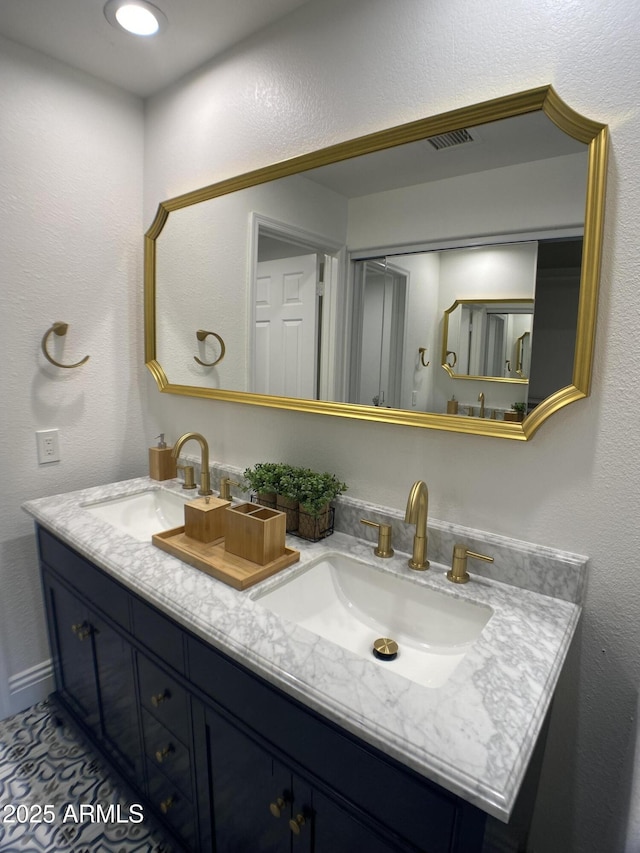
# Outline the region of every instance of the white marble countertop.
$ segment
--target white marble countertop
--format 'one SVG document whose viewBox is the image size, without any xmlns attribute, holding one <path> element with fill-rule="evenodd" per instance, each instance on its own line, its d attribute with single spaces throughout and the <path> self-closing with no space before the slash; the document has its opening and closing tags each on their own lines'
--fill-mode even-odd
<svg viewBox="0 0 640 853">
<path fill-rule="evenodd" d="M 81 504 L 163 486 L 144 477 L 128 481 L 30 501 L 23 506 L 38 522 L 185 627 L 276 686 L 429 779 L 503 821 L 507 822 L 546 714 L 581 611 L 580 605 L 477 576 L 468 585 L 453 585 L 444 578 L 447 567 L 432 563 L 430 571 L 419 573 L 407 569 L 405 553 L 383 561 L 373 556 L 371 543 L 338 532 L 318 544 L 292 538 L 291 545 L 301 551 L 301 562 L 285 572 L 297 572 L 303 564 L 328 551 L 345 552 L 447 594 L 491 606 L 494 613 L 479 637 L 445 684 L 437 688 L 423 687 L 392 672 L 386 664 L 366 660 L 279 617 L 251 598 L 258 586 L 240 593 L 151 545 L 129 537 L 82 509 Z"/>
</svg>

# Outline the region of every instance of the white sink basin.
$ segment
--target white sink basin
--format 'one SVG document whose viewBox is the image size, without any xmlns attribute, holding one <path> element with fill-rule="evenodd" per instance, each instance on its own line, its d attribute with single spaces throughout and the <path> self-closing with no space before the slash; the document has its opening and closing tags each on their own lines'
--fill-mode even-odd
<svg viewBox="0 0 640 853">
<path fill-rule="evenodd" d="M 160 489 L 152 489 L 134 494 L 116 497 L 89 504 L 84 504 L 83 508 L 96 517 L 107 522 L 119 530 L 141 541 L 149 541 L 154 533 L 184 525 L 184 503 L 195 498 L 195 491 L 183 497 L 175 493 Z"/>
<path fill-rule="evenodd" d="M 304 569 L 264 592 L 256 591 L 251 597 L 275 613 L 346 649 L 425 686 L 439 687 L 448 679 L 480 634 L 492 615 L 491 607 L 462 600 L 454 596 L 431 589 L 340 553 L 331 553 L 311 562 Z M 373 642 L 382 636 L 396 640 L 399 649 L 395 659 L 380 661 L 372 653 Z"/>
</svg>

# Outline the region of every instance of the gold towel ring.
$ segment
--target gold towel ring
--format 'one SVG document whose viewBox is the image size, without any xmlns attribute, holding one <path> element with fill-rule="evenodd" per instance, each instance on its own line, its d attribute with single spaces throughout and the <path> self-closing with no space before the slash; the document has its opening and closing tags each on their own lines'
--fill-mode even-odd
<svg viewBox="0 0 640 853">
<path fill-rule="evenodd" d="M 430 361 L 425 361 L 425 356 L 427 349 L 426 347 L 419 347 L 418 351 L 419 353 L 420 360 L 423 367 L 428 367 L 430 363 Z"/>
<path fill-rule="evenodd" d="M 226 350 L 224 342 L 220 335 L 214 332 L 202 330 L 198 330 L 195 335 L 199 341 L 204 341 L 207 336 L 213 336 L 218 340 L 221 349 L 220 354 L 213 362 L 206 363 L 196 356 L 194 356 L 194 360 L 199 364 L 206 367 L 213 366 L 220 362 L 224 357 Z"/>
<path fill-rule="evenodd" d="M 43 353 L 49 362 L 60 368 L 76 368 L 86 363 L 90 356 L 88 355 L 76 363 L 70 364 L 63 364 L 55 360 L 50 354 L 47 349 L 47 343 L 52 332 L 58 336 L 62 336 L 66 335 L 69 325 L 63 322 L 54 322 L 49 330 L 44 335 L 41 342 L 41 348 Z"/>
</svg>

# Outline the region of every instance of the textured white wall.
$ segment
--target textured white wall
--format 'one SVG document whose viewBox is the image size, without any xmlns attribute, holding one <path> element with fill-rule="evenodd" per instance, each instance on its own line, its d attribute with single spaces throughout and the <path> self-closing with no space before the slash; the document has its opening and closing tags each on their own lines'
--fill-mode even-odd
<svg viewBox="0 0 640 853">
<path fill-rule="evenodd" d="M 7 680 L 38 666 L 49 657 L 44 628 L 32 521 L 19 507 L 24 500 L 144 473 L 145 464 L 140 387 L 142 344 L 141 277 L 143 109 L 140 101 L 5 40 L 0 40 L 0 223 L 2 250 L 0 257 L 0 297 L 3 363 L 0 371 L 2 484 L 0 495 L 0 678 L 0 716 L 29 703 L 33 690 L 10 693 Z M 40 352 L 40 340 L 54 320 L 71 324 L 62 351 L 54 335 L 49 348 L 63 362 L 72 363 L 89 354 L 86 366 L 65 371 L 48 364 Z M 62 461 L 42 466 L 37 465 L 35 430 L 58 427 Z"/>
<path fill-rule="evenodd" d="M 265 32 L 147 104 L 145 222 L 150 224 L 159 200 L 235 174 L 404 121 L 551 82 L 576 110 L 610 125 L 612 135 L 602 279 L 592 396 L 561 411 L 527 444 L 176 398 L 149 391 L 149 435 L 161 427 L 172 437 L 188 429 L 202 430 L 211 441 L 214 458 L 241 465 L 271 457 L 330 468 L 350 483 L 351 494 L 401 507 L 416 474 L 430 484 L 432 516 L 590 555 L 589 591 L 581 631 L 558 694 L 534 833 L 538 852 L 621 851 L 639 806 L 632 799 L 638 682 L 640 675 L 640 578 L 636 568 L 639 540 L 637 520 L 640 501 L 637 320 L 640 306 L 637 224 L 640 211 L 640 118 L 638 114 L 640 8 L 634 0 L 559 2 L 425 0 L 327 0 L 322 9 L 301 9 L 281 26 Z M 638 850 L 640 841 L 630 829 L 627 851 Z"/>
</svg>

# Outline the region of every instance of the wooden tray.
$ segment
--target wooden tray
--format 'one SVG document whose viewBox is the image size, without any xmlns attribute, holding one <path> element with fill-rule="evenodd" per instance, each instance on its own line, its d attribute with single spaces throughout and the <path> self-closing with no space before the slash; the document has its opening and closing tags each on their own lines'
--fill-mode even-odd
<svg viewBox="0 0 640 853">
<path fill-rule="evenodd" d="M 152 543 L 159 548 L 227 584 L 242 591 L 300 560 L 300 551 L 286 547 L 284 555 L 264 565 L 260 565 L 225 551 L 223 538 L 208 543 L 204 543 L 186 536 L 183 526 L 152 535 Z"/>
</svg>

